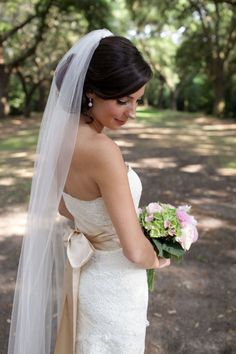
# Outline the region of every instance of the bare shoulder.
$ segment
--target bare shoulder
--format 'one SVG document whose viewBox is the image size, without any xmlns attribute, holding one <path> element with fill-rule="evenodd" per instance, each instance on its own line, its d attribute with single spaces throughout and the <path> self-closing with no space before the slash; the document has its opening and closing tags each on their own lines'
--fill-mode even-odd
<svg viewBox="0 0 236 354">
<path fill-rule="evenodd" d="M 91 149 L 90 153 L 92 154 L 92 157 L 94 164 L 95 167 L 103 168 L 106 167 L 113 168 L 114 166 L 119 167 L 120 167 L 124 166 L 125 169 L 125 167 L 123 157 L 120 149 L 118 145 L 109 137 L 104 134 L 99 134 L 94 140 Z"/>
</svg>

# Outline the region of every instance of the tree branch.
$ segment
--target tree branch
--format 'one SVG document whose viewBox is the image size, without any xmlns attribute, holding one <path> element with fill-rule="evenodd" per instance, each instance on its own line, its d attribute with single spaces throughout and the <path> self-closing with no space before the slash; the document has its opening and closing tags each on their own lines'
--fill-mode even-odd
<svg viewBox="0 0 236 354">
<path fill-rule="evenodd" d="M 236 0 L 216 0 L 216 2 L 220 4 L 224 4 L 225 3 L 230 5 L 236 7 Z"/>
<path fill-rule="evenodd" d="M 197 12 L 200 18 L 200 19 L 202 26 L 203 31 L 205 35 L 208 40 L 208 41 L 211 46 L 211 38 L 210 34 L 209 27 L 205 21 L 204 15 L 203 15 L 201 7 L 201 3 L 200 5 L 198 1 L 197 4 L 195 1 L 191 0 L 189 0 L 189 1 L 192 6 Z"/>
<path fill-rule="evenodd" d="M 225 59 L 226 61 L 232 49 L 235 47 L 236 43 L 236 17 L 235 12 L 232 17 L 231 22 L 230 28 L 228 33 L 229 33 L 227 45 L 224 52 L 225 54 Z"/>
<path fill-rule="evenodd" d="M 220 57 L 220 53 L 221 47 L 220 49 L 219 32 L 220 19 L 221 21 L 220 16 L 219 5 L 216 0 L 214 0 L 215 10 L 216 14 L 215 31 L 215 39 L 217 55 L 218 59 Z"/>
<path fill-rule="evenodd" d="M 161 72 L 161 68 L 160 67 L 153 59 L 151 55 L 149 49 L 148 51 L 143 41 L 141 40 L 138 42 L 140 43 L 142 47 L 142 51 L 144 52 L 148 59 L 149 63 L 150 63 L 153 70 L 158 76 L 160 80 L 169 86 L 167 81 L 165 77 Z"/>
<path fill-rule="evenodd" d="M 23 90 L 26 94 L 28 93 L 26 82 L 24 77 L 22 73 L 19 69 L 20 68 L 16 68 L 16 73 L 19 78 L 22 85 Z"/>
<path fill-rule="evenodd" d="M 189 0 L 189 1 L 193 8 L 194 9 L 196 10 L 200 18 L 201 23 L 203 32 L 207 40 L 209 48 L 209 51 L 211 55 L 211 59 L 209 60 L 212 60 L 213 55 L 213 51 L 212 40 L 211 31 L 209 26 L 206 22 L 202 11 L 202 7 L 200 6 L 204 6 L 197 1 L 197 4 L 194 0 Z M 207 12 L 207 11 L 204 7 L 205 12 Z"/>
<path fill-rule="evenodd" d="M 20 29 L 24 27 L 26 24 L 30 23 L 33 19 L 37 17 L 37 15 L 35 14 L 31 15 L 29 15 L 27 19 L 20 24 L 16 26 L 10 30 L 0 36 L 0 43 L 2 43 L 10 37 Z"/>
<path fill-rule="evenodd" d="M 38 28 L 36 33 L 34 42 L 31 47 L 30 47 L 18 57 L 13 60 L 11 64 L 13 66 L 17 66 L 22 62 L 28 57 L 34 54 L 40 41 L 42 41 L 43 37 L 43 34 L 47 26 L 46 23 L 46 18 L 50 8 L 52 6 L 53 0 L 49 0 L 44 9 L 42 10 L 41 11 L 41 15 Z"/>
</svg>

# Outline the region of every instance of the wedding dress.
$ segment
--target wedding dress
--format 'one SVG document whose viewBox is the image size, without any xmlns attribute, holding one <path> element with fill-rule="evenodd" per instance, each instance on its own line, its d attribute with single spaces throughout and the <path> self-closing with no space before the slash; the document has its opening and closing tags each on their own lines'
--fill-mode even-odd
<svg viewBox="0 0 236 354">
<path fill-rule="evenodd" d="M 89 201 L 84 201 L 63 193 L 63 197 L 67 208 L 74 217 L 76 228 L 82 233 L 81 240 L 84 250 L 84 261 L 80 264 L 79 277 L 72 287 L 75 291 L 74 297 L 77 302 L 74 306 L 74 340 L 72 352 L 76 354 L 143 354 L 145 349 L 145 338 L 147 322 L 148 292 L 146 270 L 139 267 L 127 259 L 124 255 L 117 235 L 111 221 L 102 198 Z M 137 212 L 142 189 L 141 181 L 134 170 L 128 165 L 128 177 L 133 200 Z M 67 254 L 71 261 L 72 267 L 81 251 L 81 243 L 78 243 L 76 252 L 76 235 L 74 235 L 74 246 L 67 250 Z M 66 353 L 70 352 L 68 345 L 59 331 L 58 336 L 61 340 L 55 353 Z M 64 315 L 62 320 L 66 327 L 67 320 Z M 76 264 L 73 269 L 76 271 Z"/>
</svg>

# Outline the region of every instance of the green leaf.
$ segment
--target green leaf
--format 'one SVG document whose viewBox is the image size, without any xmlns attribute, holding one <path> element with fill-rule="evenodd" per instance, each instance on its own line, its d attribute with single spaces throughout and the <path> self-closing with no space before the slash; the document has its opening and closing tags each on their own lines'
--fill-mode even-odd
<svg viewBox="0 0 236 354">
<path fill-rule="evenodd" d="M 175 242 L 176 243 L 168 244 L 164 243 L 162 246 L 164 251 L 165 251 L 177 257 L 181 257 L 183 256 L 185 252 L 184 250 L 179 243 Z"/>
<path fill-rule="evenodd" d="M 161 257 L 165 258 L 169 258 L 172 256 L 174 256 L 180 259 L 182 258 L 185 252 L 179 243 L 176 242 L 170 243 L 165 242 L 167 241 L 163 241 L 163 244 L 160 240 L 154 239 L 152 239 L 152 242 L 156 247 L 158 251 L 158 255 Z"/>
<path fill-rule="evenodd" d="M 162 243 L 155 239 L 152 239 L 152 241 L 157 248 L 158 250 L 158 256 L 163 257 L 164 257 L 163 254 L 163 250 Z"/>
</svg>

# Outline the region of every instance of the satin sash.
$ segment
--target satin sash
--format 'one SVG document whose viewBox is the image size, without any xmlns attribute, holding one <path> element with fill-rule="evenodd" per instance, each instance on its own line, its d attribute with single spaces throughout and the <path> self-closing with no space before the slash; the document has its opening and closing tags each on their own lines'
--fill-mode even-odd
<svg viewBox="0 0 236 354">
<path fill-rule="evenodd" d="M 80 274 L 80 270 L 83 265 L 88 262 L 95 250 L 93 246 L 83 233 L 76 229 L 69 234 L 66 240 L 67 248 L 67 255 L 68 259 L 65 267 L 64 280 L 64 287 L 62 311 L 59 328 L 57 336 L 54 354 L 75 354 L 75 344 L 77 329 L 77 318 L 78 296 Z"/>
</svg>

